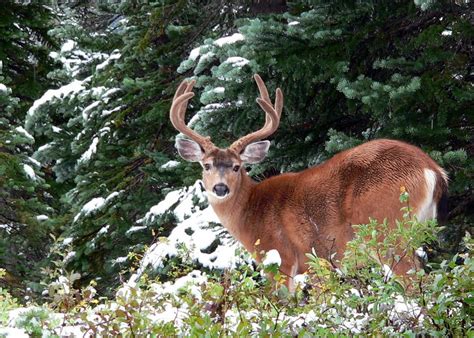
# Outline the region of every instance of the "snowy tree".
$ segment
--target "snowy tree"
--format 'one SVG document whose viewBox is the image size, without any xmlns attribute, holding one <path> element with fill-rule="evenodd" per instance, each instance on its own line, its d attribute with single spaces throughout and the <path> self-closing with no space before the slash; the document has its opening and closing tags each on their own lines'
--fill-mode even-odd
<svg viewBox="0 0 474 338">
<path fill-rule="evenodd" d="M 51 80 L 46 77 L 47 73 L 53 69 L 53 62 L 48 57 L 47 49 L 54 45 L 54 41 L 46 33 L 53 17 L 50 9 L 40 5 L 24 5 L 13 3 L 4 4 L 0 16 L 0 39 L 2 47 L 0 51 L 0 230 L 1 234 L 0 245 L 0 266 L 6 269 L 11 285 L 17 293 L 19 288 L 24 288 L 28 281 L 38 281 L 39 275 L 38 265 L 46 256 L 45 244 L 50 242 L 49 233 L 55 229 L 49 218 L 55 214 L 53 196 L 47 191 L 49 187 L 45 182 L 40 163 L 31 157 L 35 138 L 23 128 L 23 120 L 25 111 L 35 97 L 51 84 Z"/>
<path fill-rule="evenodd" d="M 226 15 L 236 15 L 232 6 L 221 7 L 211 1 L 205 5 L 210 17 L 195 16 L 203 4 L 191 2 L 184 7 L 184 3 L 164 2 L 160 6 L 128 3 L 106 8 L 116 14 L 104 13 L 111 19 L 100 29 L 89 30 L 78 14 L 57 14 L 64 17 L 61 24 L 50 33 L 63 41 L 61 47 L 49 55 L 63 65 L 62 70 L 52 72 L 49 76 L 62 81 L 62 86 L 48 90 L 28 109 L 25 126 L 27 130 L 43 142 L 37 145 L 34 157 L 53 173 L 54 186 L 61 189 L 64 207 L 69 213 L 58 220 L 65 229 L 62 238 L 72 245 L 74 254 L 67 256 L 70 268 L 81 272 L 85 280 L 95 275 L 102 276 L 104 285 L 111 279 L 117 280 L 118 274 L 113 274 L 131 263 L 123 259 L 130 251 L 141 253 L 146 245 L 153 242 L 155 236 L 166 236 L 175 225 L 175 219 L 170 215 L 137 229 L 136 221 L 140 219 L 174 187 L 193 184 L 197 176 L 196 168 L 175 164 L 174 138 L 175 132 L 169 122 L 168 113 L 171 98 L 178 81 L 175 70 L 195 39 L 212 28 L 225 31 L 227 25 L 216 26 Z"/>
<path fill-rule="evenodd" d="M 310 4 L 292 4 L 288 13 L 240 21 L 236 32 L 214 39 L 203 39 L 180 65 L 178 71 L 198 80 L 196 85 L 202 107 L 194 116 L 192 110 L 188 113 L 193 127 L 222 145 L 227 145 L 241 135 L 253 130 L 264 122 L 264 114 L 254 102 L 257 90 L 251 74 L 260 73 L 268 85 L 270 93 L 274 93 L 276 87 L 282 87 L 285 99 L 284 111 L 278 131 L 271 138 L 273 142 L 267 161 L 254 167 L 252 173 L 268 176 L 278 172 L 300 170 L 321 162 L 336 153 L 370 139 L 384 137 L 404 140 L 420 146 L 449 171 L 451 180 L 451 199 L 456 207 L 451 216 L 460 216 L 452 225 L 460 229 L 447 231 L 446 236 L 456 243 L 473 221 L 472 214 L 464 212 L 472 208 L 473 198 L 469 172 L 474 168 L 470 153 L 472 146 L 472 114 L 467 114 L 472 103 L 471 87 L 472 81 L 467 61 L 470 54 L 468 37 L 472 32 L 468 14 L 471 4 L 437 4 L 431 9 L 425 6 L 422 12 L 410 1 L 387 4 L 368 2 L 350 4 L 345 1 L 330 2 L 317 1 Z"/>
</svg>

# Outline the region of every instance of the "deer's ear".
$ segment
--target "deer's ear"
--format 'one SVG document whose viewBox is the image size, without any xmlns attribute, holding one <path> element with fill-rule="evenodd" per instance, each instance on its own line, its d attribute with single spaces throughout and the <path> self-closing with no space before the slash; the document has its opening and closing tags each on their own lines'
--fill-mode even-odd
<svg viewBox="0 0 474 338">
<path fill-rule="evenodd" d="M 240 159 L 244 162 L 250 164 L 254 164 L 263 161 L 267 154 L 270 146 L 270 141 L 264 140 L 266 141 L 261 141 L 252 143 L 246 146 L 244 150 L 240 155 Z"/>
<path fill-rule="evenodd" d="M 182 139 L 178 138 L 180 139 L 176 139 L 175 146 L 178 151 L 179 154 L 184 160 L 192 162 L 196 162 L 201 161 L 204 155 L 204 153 L 201 148 L 199 144 L 191 140 L 186 139 Z"/>
</svg>

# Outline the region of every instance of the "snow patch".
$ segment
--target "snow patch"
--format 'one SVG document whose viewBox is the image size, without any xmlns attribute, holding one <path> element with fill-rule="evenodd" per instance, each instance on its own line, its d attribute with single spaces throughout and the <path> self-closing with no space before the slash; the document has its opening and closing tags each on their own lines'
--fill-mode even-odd
<svg viewBox="0 0 474 338">
<path fill-rule="evenodd" d="M 220 47 L 227 44 L 232 44 L 239 41 L 243 41 L 245 39 L 243 35 L 239 33 L 236 33 L 230 36 L 220 38 L 214 41 L 214 44 Z"/>
<path fill-rule="evenodd" d="M 0 335 L 1 337 L 12 338 L 26 338 L 30 337 L 26 332 L 24 329 L 22 329 L 11 327 L 0 327 Z"/>
<path fill-rule="evenodd" d="M 131 281 L 136 281 L 148 267 L 156 269 L 162 267 L 166 258 L 176 256 L 184 249 L 188 260 L 196 261 L 206 267 L 213 269 L 233 268 L 242 259 L 234 254 L 241 246 L 228 235 L 224 234 L 223 228 L 218 226 L 210 227 L 211 223 L 220 223 L 211 206 L 203 207 L 196 206 L 194 202 L 205 203 L 205 198 L 201 188 L 201 183 L 198 179 L 193 186 L 169 192 L 163 201 L 152 207 L 148 213 L 141 219 L 136 222 L 148 224 L 167 211 L 173 212 L 178 220 L 178 224 L 167 238 L 160 238 L 158 242 L 153 244 L 144 255 L 136 275 L 131 277 Z M 216 247 L 211 253 L 206 250 L 215 243 Z"/>
<path fill-rule="evenodd" d="M 275 264 L 279 266 L 281 265 L 281 258 L 279 252 L 275 249 L 270 249 L 266 254 L 264 259 L 262 263 L 264 267 L 265 266 L 269 266 Z"/>
<path fill-rule="evenodd" d="M 89 78 L 81 81 L 79 80 L 75 80 L 68 84 L 61 87 L 57 89 L 51 89 L 45 92 L 42 97 L 36 100 L 27 112 L 27 126 L 28 124 L 28 117 L 33 117 L 38 109 L 43 105 L 48 102 L 54 99 L 60 99 L 68 96 L 73 95 L 85 89 L 84 84 Z"/>
<path fill-rule="evenodd" d="M 127 230 L 126 233 L 128 235 L 133 234 L 131 233 L 137 232 L 142 230 L 147 229 L 147 226 L 133 226 Z"/>
<path fill-rule="evenodd" d="M 225 88 L 223 87 L 217 87 L 213 89 L 212 92 L 217 93 L 223 93 L 225 92 Z"/>
<path fill-rule="evenodd" d="M 107 226 L 102 227 L 97 234 L 98 235 L 102 235 L 107 233 L 110 227 L 110 225 L 105 225 Z"/>
<path fill-rule="evenodd" d="M 248 59 L 242 57 L 234 56 L 235 57 L 230 57 L 225 60 L 224 63 L 227 63 L 232 64 L 233 67 L 242 67 L 250 62 Z"/>
<path fill-rule="evenodd" d="M 35 217 L 37 218 L 36 219 L 39 221 L 44 221 L 49 219 L 50 218 L 46 215 L 39 215 Z"/>
<path fill-rule="evenodd" d="M 101 102 L 99 101 L 95 101 L 87 106 L 82 112 L 82 116 L 84 121 L 86 121 L 88 120 L 90 111 L 97 107 Z"/>
<path fill-rule="evenodd" d="M 86 163 L 91 159 L 93 154 L 95 154 L 97 150 L 97 146 L 99 141 L 99 137 L 95 137 L 92 142 L 87 151 L 81 155 L 80 159 L 78 160 L 78 164 L 82 164 Z"/>
<path fill-rule="evenodd" d="M 30 140 L 33 141 L 35 140 L 33 136 L 24 129 L 23 127 L 19 126 L 15 128 L 16 131 L 24 136 Z"/>
<path fill-rule="evenodd" d="M 34 169 L 30 166 L 26 164 L 23 164 L 23 169 L 26 174 L 31 180 L 36 181 L 37 179 Z"/>
<path fill-rule="evenodd" d="M 96 197 L 98 198 L 94 198 L 88 202 L 84 205 L 79 213 L 74 217 L 74 221 L 72 222 L 76 222 L 81 216 L 87 216 L 100 209 L 105 205 L 105 199 L 101 197 Z"/>
<path fill-rule="evenodd" d="M 124 106 L 120 106 L 116 107 L 110 110 L 103 110 L 101 115 L 103 116 L 107 116 L 115 112 L 120 110 Z"/>
<path fill-rule="evenodd" d="M 83 206 L 81 210 L 74 218 L 73 222 L 76 222 L 79 218 L 83 216 L 85 217 L 101 209 L 113 199 L 119 195 L 123 192 L 123 190 L 118 192 L 113 192 L 106 197 L 107 198 L 99 197 L 94 198 L 88 202 Z M 107 231 L 109 226 L 107 225 L 106 227 L 102 228 L 105 232 Z"/>
<path fill-rule="evenodd" d="M 190 52 L 189 59 L 194 60 L 195 60 L 199 57 L 200 53 L 200 47 L 196 47 L 198 48 L 195 48 Z"/>
<path fill-rule="evenodd" d="M 73 238 L 71 237 L 66 238 L 64 239 L 62 244 L 65 245 L 71 244 L 73 242 Z"/>
<path fill-rule="evenodd" d="M 4 84 L 0 83 L 0 92 L 7 93 L 8 93 L 8 89 Z"/>
<path fill-rule="evenodd" d="M 168 169 L 176 167 L 180 164 L 180 162 L 172 160 L 167 162 L 160 167 L 163 169 Z"/>
<path fill-rule="evenodd" d="M 428 257 L 427 252 L 422 248 L 424 247 L 420 247 L 416 249 L 415 254 L 423 261 L 427 261 Z"/>
<path fill-rule="evenodd" d="M 71 40 L 67 40 L 62 46 L 61 49 L 61 53 L 63 53 L 71 51 L 75 48 L 76 44 L 75 41 Z"/>
<path fill-rule="evenodd" d="M 110 64 L 111 61 L 119 59 L 121 56 L 120 50 L 116 49 L 111 54 L 105 61 L 100 64 L 96 66 L 96 70 L 98 71 L 103 69 Z"/>
</svg>

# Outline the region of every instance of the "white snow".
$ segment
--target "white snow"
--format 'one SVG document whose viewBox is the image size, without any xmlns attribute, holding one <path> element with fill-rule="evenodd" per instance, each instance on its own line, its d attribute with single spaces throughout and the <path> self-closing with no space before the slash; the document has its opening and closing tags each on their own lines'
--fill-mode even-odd
<svg viewBox="0 0 474 338">
<path fill-rule="evenodd" d="M 36 181 L 37 178 L 33 168 L 30 166 L 26 164 L 23 164 L 23 169 L 26 174 L 31 180 Z"/>
<path fill-rule="evenodd" d="M 293 26 L 298 25 L 301 23 L 298 21 L 292 21 L 288 23 L 288 26 Z"/>
<path fill-rule="evenodd" d="M 0 224 L 0 229 L 5 229 L 5 230 L 7 233 L 11 233 L 11 229 L 12 231 L 14 227 L 13 228 L 13 224 Z"/>
<path fill-rule="evenodd" d="M 41 152 L 46 150 L 52 147 L 52 143 L 46 143 L 48 144 L 44 144 L 44 145 L 39 147 L 37 151 L 37 152 Z"/>
<path fill-rule="evenodd" d="M 400 295 L 396 295 L 394 305 L 389 314 L 391 320 L 395 322 L 411 320 L 411 321 L 415 320 L 419 323 L 423 323 L 423 315 L 421 314 L 421 310 L 420 306 L 413 301 L 403 297 Z"/>
<path fill-rule="evenodd" d="M 102 197 L 98 197 L 94 198 L 88 202 L 83 206 L 81 210 L 74 218 L 73 222 L 75 222 L 82 216 L 87 216 L 91 214 L 96 211 L 101 209 L 113 199 L 118 196 L 123 192 L 123 190 L 118 192 L 113 192 L 106 197 L 105 199 Z M 108 229 L 109 225 L 105 226 L 107 227 L 102 228 L 105 233 Z"/>
<path fill-rule="evenodd" d="M 76 222 L 83 214 L 83 216 L 87 216 L 94 212 L 95 211 L 101 209 L 105 204 L 105 199 L 101 197 L 96 197 L 98 198 L 94 198 L 88 202 L 84 205 L 79 213 L 74 217 L 74 221 L 72 222 Z"/>
<path fill-rule="evenodd" d="M 267 252 L 263 261 L 262 262 L 263 266 L 267 266 L 275 264 L 279 266 L 281 265 L 281 258 L 279 253 L 276 249 L 272 249 Z"/>
<path fill-rule="evenodd" d="M 156 217 L 161 215 L 164 213 L 180 200 L 184 190 L 177 190 L 169 193 L 165 196 L 165 199 L 160 202 L 156 205 L 151 208 L 146 214 L 144 218 L 138 220 L 137 223 L 148 222 L 153 222 Z"/>
<path fill-rule="evenodd" d="M 119 111 L 124 106 L 118 106 L 110 110 L 103 110 L 101 115 L 103 116 L 107 116 L 113 113 L 114 112 Z"/>
<path fill-rule="evenodd" d="M 302 289 L 305 287 L 308 282 L 308 275 L 306 274 L 299 274 L 293 277 L 294 286 L 299 288 Z"/>
<path fill-rule="evenodd" d="M 189 57 L 189 59 L 194 60 L 195 60 L 199 57 L 200 53 L 200 47 L 198 47 L 191 50 Z"/>
<path fill-rule="evenodd" d="M 424 251 L 423 247 L 418 247 L 420 248 L 416 249 L 415 253 L 421 260 L 426 261 L 428 257 L 427 253 L 425 252 L 427 251 Z"/>
<path fill-rule="evenodd" d="M 214 41 L 214 44 L 219 46 L 220 47 L 221 47 L 226 44 L 232 44 L 238 41 L 241 41 L 245 39 L 243 35 L 239 33 L 236 33 L 230 36 L 220 38 Z"/>
<path fill-rule="evenodd" d="M 52 126 L 52 129 L 54 133 L 59 133 L 63 130 L 61 128 L 54 126 Z"/>
<path fill-rule="evenodd" d="M 74 49 L 76 45 L 75 41 L 71 40 L 67 40 L 62 46 L 61 49 L 61 53 L 64 53 L 70 51 Z"/>
<path fill-rule="evenodd" d="M 128 258 L 127 256 L 122 256 L 124 257 L 119 257 L 114 260 L 114 263 L 119 263 L 117 264 L 124 263 L 126 262 Z"/>
<path fill-rule="evenodd" d="M 102 97 L 103 98 L 107 98 L 111 96 L 113 94 L 121 90 L 120 88 L 111 88 L 107 90 L 102 94 L 101 98 Z"/>
<path fill-rule="evenodd" d="M 225 60 L 224 63 L 229 63 L 233 65 L 231 66 L 238 67 L 242 67 L 250 62 L 248 59 L 242 57 L 234 56 L 235 57 L 230 57 Z"/>
<path fill-rule="evenodd" d="M 35 217 L 37 218 L 36 219 L 39 221 L 44 221 L 49 219 L 50 218 L 46 215 L 39 215 Z"/>
<path fill-rule="evenodd" d="M 71 243 L 72 243 L 73 239 L 72 237 L 67 237 L 69 238 L 65 238 L 63 241 L 63 245 L 67 245 Z"/>
<path fill-rule="evenodd" d="M 97 234 L 98 235 L 102 235 L 107 233 L 110 227 L 110 225 L 105 225 L 107 226 L 102 227 Z"/>
<path fill-rule="evenodd" d="M 28 160 L 33 164 L 38 167 L 41 167 L 41 163 L 35 159 L 31 157 L 28 157 Z"/>
<path fill-rule="evenodd" d="M 72 82 L 57 89 L 51 89 L 47 91 L 43 94 L 41 98 L 37 99 L 29 109 L 27 112 L 27 116 L 32 117 L 40 106 L 54 99 L 58 99 L 63 98 L 67 96 L 75 94 L 85 89 L 84 84 L 89 78 L 81 81 L 79 80 L 73 80 Z"/>
<path fill-rule="evenodd" d="M 82 209 L 82 210 L 86 216 L 90 214 L 94 211 L 101 208 L 105 203 L 105 199 L 101 197 L 96 197 L 98 198 L 94 198 L 83 206 Z"/>
<path fill-rule="evenodd" d="M 445 30 L 440 34 L 443 36 L 450 36 L 452 35 L 452 31 L 450 30 Z"/>
<path fill-rule="evenodd" d="M 75 258 L 76 252 L 77 251 L 71 251 L 69 252 L 68 252 L 66 256 L 65 256 L 63 260 L 65 262 L 69 262 L 74 256 Z"/>
<path fill-rule="evenodd" d="M 24 127 L 19 126 L 15 128 L 16 131 L 32 141 L 34 141 L 34 137 L 23 128 Z"/>
<path fill-rule="evenodd" d="M 389 266 L 385 264 L 383 265 L 384 275 L 384 281 L 386 282 L 393 276 L 393 272 Z"/>
<path fill-rule="evenodd" d="M 214 93 L 223 93 L 225 92 L 225 88 L 223 87 L 217 87 L 212 90 Z"/>
<path fill-rule="evenodd" d="M 152 207 L 148 213 L 141 219 L 136 222 L 148 224 L 169 210 L 173 212 L 178 220 L 178 224 L 167 238 L 160 238 L 158 242 L 152 245 L 145 254 L 136 275 L 132 276 L 131 280 L 135 282 L 148 267 L 157 268 L 163 266 L 163 261 L 168 257 L 179 255 L 181 249 L 185 247 L 187 259 L 198 262 L 204 266 L 210 268 L 222 269 L 234 267 L 242 258 L 235 256 L 235 250 L 242 247 L 228 235 L 223 235 L 223 228 L 218 226 L 211 228 L 209 223 L 220 223 L 211 206 L 201 209 L 192 202 L 197 199 L 202 203 L 206 201 L 199 180 L 193 185 L 187 188 L 169 192 L 163 201 Z M 210 253 L 202 252 L 213 243 L 217 243 L 216 249 Z"/>
<path fill-rule="evenodd" d="M 101 102 L 99 101 L 94 101 L 94 102 L 90 104 L 86 107 L 83 109 L 82 114 L 83 120 L 86 121 L 88 120 L 90 111 L 97 107 Z"/>
<path fill-rule="evenodd" d="M 120 58 L 121 56 L 120 50 L 116 49 L 111 54 L 105 61 L 100 64 L 96 66 L 96 70 L 100 70 L 104 69 L 107 65 L 109 65 L 112 60 L 116 60 Z"/>
<path fill-rule="evenodd" d="M 95 137 L 92 142 L 87 151 L 83 153 L 78 161 L 78 164 L 83 164 L 87 162 L 91 159 L 92 155 L 96 153 L 97 149 L 98 141 L 99 143 L 99 138 L 97 137 Z"/>
<path fill-rule="evenodd" d="M 109 203 L 111 200 L 120 195 L 123 191 L 122 189 L 121 191 L 117 192 L 113 192 L 108 195 L 105 200 L 105 203 Z"/>
<path fill-rule="evenodd" d="M 13 327 L 0 327 L 0 335 L 1 337 L 10 338 L 28 338 L 29 336 L 24 329 L 15 328 Z"/>
<path fill-rule="evenodd" d="M 180 162 L 172 160 L 167 162 L 160 167 L 163 169 L 168 169 L 173 168 L 179 165 L 180 163 Z"/>
<path fill-rule="evenodd" d="M 0 83 L 0 92 L 8 93 L 6 92 L 8 92 L 8 88 L 2 83 Z"/>
<path fill-rule="evenodd" d="M 128 235 L 133 233 L 136 232 L 140 231 L 147 228 L 147 226 L 133 226 L 127 230 L 126 233 Z"/>
</svg>

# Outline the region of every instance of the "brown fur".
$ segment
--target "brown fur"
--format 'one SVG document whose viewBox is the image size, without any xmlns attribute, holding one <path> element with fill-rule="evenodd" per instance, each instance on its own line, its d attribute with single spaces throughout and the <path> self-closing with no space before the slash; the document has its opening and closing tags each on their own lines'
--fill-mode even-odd
<svg viewBox="0 0 474 338">
<path fill-rule="evenodd" d="M 424 169 L 432 169 L 437 177 L 434 199 L 437 203 L 447 187 L 443 171 L 432 159 L 418 148 L 399 141 L 381 139 L 369 142 L 338 154 L 321 165 L 307 169 L 299 173 L 288 173 L 270 178 L 258 184 L 251 180 L 242 168 L 237 174 L 230 168 L 226 171 L 211 170 L 208 176 L 204 173 L 203 181 L 208 191 L 219 181 L 226 182 L 232 193 L 226 200 L 209 199 L 210 203 L 224 226 L 251 252 L 265 250 L 277 249 L 282 259 L 281 271 L 291 277 L 293 264 L 297 265 L 296 274 L 301 273 L 307 270 L 305 254 L 314 249 L 319 257 L 328 258 L 333 252 L 337 253 L 335 258 L 336 262 L 341 259 L 347 242 L 352 239 L 354 234 L 352 225 L 367 223 L 370 217 L 381 221 L 385 218 L 393 224 L 395 219 L 401 219 L 400 189 L 403 185 L 410 194 L 410 203 L 415 213 L 427 196 L 427 191 Z M 228 150 L 219 149 L 205 156 L 203 163 L 226 161 L 237 165 L 241 164 L 237 155 Z M 408 270 L 408 264 L 397 265 L 396 273 L 403 274 Z M 256 240 L 260 240 L 260 246 L 255 247 Z"/>
<path fill-rule="evenodd" d="M 203 166 L 203 181 L 208 194 L 209 201 L 223 225 L 251 252 L 278 250 L 282 259 L 281 271 L 289 276 L 287 285 L 291 286 L 294 275 L 306 271 L 307 253 L 314 249 L 319 257 L 328 258 L 336 254 L 332 261 L 337 265 L 343 254 L 346 244 L 354 235 L 352 225 L 367 223 L 370 217 L 382 221 L 386 218 L 392 226 L 401 216 L 399 197 L 402 185 L 410 194 L 410 202 L 415 214 L 431 217 L 435 215 L 434 204 L 441 212 L 445 205 L 447 186 L 447 175 L 434 161 L 419 148 L 399 141 L 389 140 L 375 140 L 340 153 L 321 165 L 296 173 L 289 173 L 270 178 L 258 184 L 250 178 L 242 167 L 242 162 L 257 163 L 265 157 L 269 145 L 268 141 L 253 142 L 265 138 L 273 133 L 278 127 L 283 107 L 283 95 L 280 89 L 276 89 L 275 104 L 271 102 L 266 85 L 256 73 L 254 77 L 260 92 L 257 102 L 266 114 L 264 126 L 257 131 L 244 136 L 225 149 L 216 148 L 208 137 L 203 137 L 192 130 L 185 124 L 184 115 L 188 101 L 194 96 L 192 89 L 195 81 L 183 81 L 176 91 L 170 111 L 170 118 L 175 128 L 193 140 L 177 140 L 177 148 L 181 156 L 188 161 L 200 161 Z M 406 259 L 396 266 L 395 273 L 404 274 L 410 267 Z M 257 239 L 260 244 L 256 247 Z"/>
</svg>

